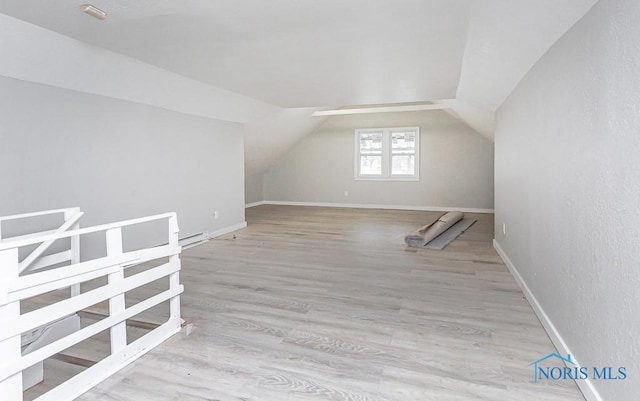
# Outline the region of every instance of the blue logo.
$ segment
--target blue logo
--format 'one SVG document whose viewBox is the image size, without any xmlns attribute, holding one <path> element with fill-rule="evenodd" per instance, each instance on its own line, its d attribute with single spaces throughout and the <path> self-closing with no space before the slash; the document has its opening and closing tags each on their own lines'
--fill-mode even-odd
<svg viewBox="0 0 640 401">
<path fill-rule="evenodd" d="M 597 367 L 586 367 L 577 365 L 577 363 L 571 359 L 571 355 L 568 353 L 566 358 L 555 352 L 547 355 L 529 364 L 529 366 L 533 366 L 534 370 L 534 383 L 543 380 L 624 380 L 627 378 L 626 366 L 618 367 L 607 366 Z M 545 366 L 553 360 L 558 361 L 565 366 Z"/>
</svg>

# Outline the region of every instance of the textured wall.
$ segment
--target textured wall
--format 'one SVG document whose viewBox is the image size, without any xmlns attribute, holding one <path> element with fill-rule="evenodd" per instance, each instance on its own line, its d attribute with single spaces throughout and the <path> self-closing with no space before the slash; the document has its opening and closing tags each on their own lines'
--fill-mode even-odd
<svg viewBox="0 0 640 401">
<path fill-rule="evenodd" d="M 584 365 L 627 366 L 630 372 L 626 381 L 596 381 L 595 385 L 604 400 L 628 401 L 637 400 L 640 383 L 640 262 L 640 76 L 640 3 L 634 0 L 602 0 L 537 63 L 497 113 L 495 178 L 496 196 L 496 239 L 507 254 L 578 361 Z M 506 223 L 506 235 L 502 234 L 502 223 Z"/>
<path fill-rule="evenodd" d="M 86 226 L 170 211 L 178 212 L 182 237 L 199 232 L 218 230 L 244 221 L 243 154 L 243 138 L 240 124 L 191 116 L 150 106 L 0 77 L 0 183 L 0 215 L 11 214 L 73 206 L 80 206 L 86 213 L 81 225 Z M 213 220 L 214 210 L 219 210 L 219 220 Z"/>
<path fill-rule="evenodd" d="M 265 172 L 265 200 L 278 201 L 372 204 L 435 207 L 452 207 L 493 209 L 493 143 L 453 117 L 441 111 L 386 113 L 362 115 L 333 116 L 312 134 L 304 138 Z M 420 182 L 363 181 L 354 179 L 354 132 L 355 128 L 398 127 L 419 126 L 421 130 Z M 344 191 L 348 191 L 348 196 L 344 196 Z"/>
</svg>

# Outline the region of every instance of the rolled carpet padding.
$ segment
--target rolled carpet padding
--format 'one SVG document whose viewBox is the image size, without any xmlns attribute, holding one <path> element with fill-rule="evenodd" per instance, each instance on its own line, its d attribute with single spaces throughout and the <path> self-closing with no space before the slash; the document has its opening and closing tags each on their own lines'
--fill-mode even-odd
<svg viewBox="0 0 640 401">
<path fill-rule="evenodd" d="M 422 247 L 437 237 L 458 222 L 463 219 L 464 215 L 462 212 L 448 212 L 440 217 L 435 221 L 422 227 L 415 232 L 405 237 L 405 242 L 411 246 L 418 246 Z"/>
<path fill-rule="evenodd" d="M 443 233 L 423 246 L 423 248 L 438 250 L 444 249 L 445 247 L 459 236 L 475 223 L 478 220 L 467 218 L 463 218 L 448 229 Z"/>
</svg>

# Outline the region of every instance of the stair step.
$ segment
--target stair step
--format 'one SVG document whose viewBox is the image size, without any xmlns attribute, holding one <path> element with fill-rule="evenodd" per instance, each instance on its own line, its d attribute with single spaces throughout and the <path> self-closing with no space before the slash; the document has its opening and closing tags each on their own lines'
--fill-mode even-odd
<svg viewBox="0 0 640 401">
<path fill-rule="evenodd" d="M 90 362 L 96 363 L 110 355 L 110 331 L 107 329 L 85 340 L 62 351 L 61 354 L 65 356 L 67 362 L 71 363 L 75 360 L 80 362 L 84 365 Z M 132 323 L 127 320 L 127 341 L 130 343 L 143 336 L 157 326 L 148 322 L 142 322 L 136 321 Z M 103 314 L 98 314 L 88 311 L 80 311 L 81 324 L 83 328 L 97 322 L 105 317 Z"/>
<path fill-rule="evenodd" d="M 23 394 L 23 401 L 31 401 L 53 388 L 59 385 L 87 368 L 78 365 L 67 363 L 53 358 L 49 358 L 44 361 L 44 381 L 27 390 Z"/>
<path fill-rule="evenodd" d="M 97 361 L 95 361 L 70 355 L 62 353 L 58 353 L 60 354 L 53 355 L 51 358 L 58 361 L 66 363 L 75 365 L 86 368 L 96 365 Z"/>
<path fill-rule="evenodd" d="M 153 330 L 161 325 L 161 323 L 158 323 L 144 320 L 134 319 L 127 319 L 127 327 L 132 327 L 149 330 Z M 91 309 L 87 309 L 79 312 L 78 313 L 82 319 L 91 319 L 97 321 L 103 319 L 109 315 L 104 311 Z"/>
</svg>

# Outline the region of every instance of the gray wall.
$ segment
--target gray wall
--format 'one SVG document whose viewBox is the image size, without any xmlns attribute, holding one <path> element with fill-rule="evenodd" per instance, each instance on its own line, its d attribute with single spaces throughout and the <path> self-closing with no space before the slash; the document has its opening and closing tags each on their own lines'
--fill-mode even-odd
<svg viewBox="0 0 640 401">
<path fill-rule="evenodd" d="M 240 124 L 187 115 L 151 106 L 6 78 L 0 77 L 0 183 L 0 215 L 75 206 L 80 206 L 86 213 L 81 225 L 85 226 L 171 211 L 178 212 L 181 237 L 200 232 L 221 229 L 244 221 L 243 154 L 243 136 Z M 213 220 L 214 210 L 219 210 L 219 220 Z"/>
<path fill-rule="evenodd" d="M 624 381 L 596 381 L 595 385 L 605 400 L 637 400 L 640 384 L 640 213 L 640 27 L 640 3 L 635 0 L 601 0 L 532 69 L 500 109 L 497 116 L 496 143 L 496 238 L 578 361 L 585 366 L 627 366 L 630 376 Z M 502 234 L 502 223 L 506 223 L 506 235 Z"/>
<path fill-rule="evenodd" d="M 245 201 L 247 204 L 252 203 L 259 202 L 264 200 L 263 174 L 261 173 L 250 175 L 245 177 Z"/>
<path fill-rule="evenodd" d="M 265 200 L 281 201 L 343 203 L 435 207 L 453 207 L 493 209 L 493 143 L 443 111 L 422 112 L 388 113 L 331 117 L 321 127 L 300 141 L 265 173 Z M 421 130 L 421 149 L 420 182 L 363 181 L 354 179 L 354 132 L 355 128 L 394 127 L 400 126 L 419 126 Z M 344 191 L 348 191 L 348 196 L 344 197 Z"/>
</svg>

